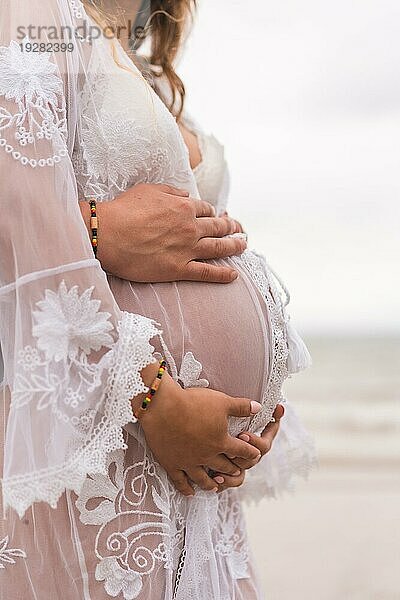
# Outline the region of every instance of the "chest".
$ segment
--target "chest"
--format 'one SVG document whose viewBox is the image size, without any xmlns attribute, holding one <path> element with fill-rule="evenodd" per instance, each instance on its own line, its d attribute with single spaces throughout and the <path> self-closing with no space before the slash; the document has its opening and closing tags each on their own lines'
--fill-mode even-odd
<svg viewBox="0 0 400 600">
<path fill-rule="evenodd" d="M 175 120 L 160 99 L 133 65 L 118 64 L 109 56 L 106 60 L 93 56 L 90 72 L 78 98 L 78 125 L 73 157 L 74 168 L 81 197 L 95 197 L 99 200 L 111 199 L 131 186 L 140 183 L 166 183 L 176 186 L 183 186 L 191 193 L 197 193 L 189 160 L 189 153 Z"/>
</svg>

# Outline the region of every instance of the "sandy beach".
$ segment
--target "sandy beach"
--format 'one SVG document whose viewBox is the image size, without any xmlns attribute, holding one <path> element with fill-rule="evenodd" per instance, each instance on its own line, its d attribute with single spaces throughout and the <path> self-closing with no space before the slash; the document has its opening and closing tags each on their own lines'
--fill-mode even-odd
<svg viewBox="0 0 400 600">
<path fill-rule="evenodd" d="M 320 465 L 307 482 L 300 485 L 295 495 L 277 500 L 268 500 L 246 510 L 252 547 L 262 578 L 267 600 L 400 600 L 400 342 L 396 339 L 333 339 L 315 340 L 308 342 L 315 362 L 310 371 L 292 379 L 286 389 L 315 437 Z"/>
</svg>

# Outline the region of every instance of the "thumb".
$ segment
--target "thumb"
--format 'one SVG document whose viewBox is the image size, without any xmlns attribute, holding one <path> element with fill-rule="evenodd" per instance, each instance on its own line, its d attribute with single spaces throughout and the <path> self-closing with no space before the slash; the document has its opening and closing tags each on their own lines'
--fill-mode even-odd
<svg viewBox="0 0 400 600">
<path fill-rule="evenodd" d="M 261 404 L 255 401 L 250 401 L 249 399 L 235 398 L 230 398 L 228 405 L 228 415 L 238 417 L 249 417 L 256 414 L 260 412 L 262 408 Z"/>
</svg>

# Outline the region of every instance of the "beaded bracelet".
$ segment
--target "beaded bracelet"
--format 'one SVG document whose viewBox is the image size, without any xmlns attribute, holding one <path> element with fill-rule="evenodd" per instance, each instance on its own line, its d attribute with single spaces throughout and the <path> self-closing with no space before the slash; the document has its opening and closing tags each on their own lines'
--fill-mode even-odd
<svg viewBox="0 0 400 600">
<path fill-rule="evenodd" d="M 145 398 L 142 403 L 141 407 L 136 411 L 134 416 L 138 419 L 140 414 L 146 411 L 154 396 L 158 389 L 161 382 L 162 377 L 165 372 L 166 368 L 166 360 L 163 358 L 160 362 L 158 372 L 156 377 L 151 385 L 147 394 Z"/>
<path fill-rule="evenodd" d="M 91 199 L 90 204 L 90 208 L 91 214 L 90 218 L 91 238 L 91 242 L 93 250 L 95 257 L 97 257 L 98 239 L 98 222 L 96 206 L 96 201 Z"/>
</svg>

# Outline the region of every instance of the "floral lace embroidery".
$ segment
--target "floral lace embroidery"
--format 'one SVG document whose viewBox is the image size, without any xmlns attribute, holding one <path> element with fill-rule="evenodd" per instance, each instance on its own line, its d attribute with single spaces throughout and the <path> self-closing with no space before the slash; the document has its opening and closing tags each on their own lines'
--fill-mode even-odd
<svg viewBox="0 0 400 600">
<path fill-rule="evenodd" d="M 95 576 L 98 581 L 104 581 L 104 589 L 109 596 L 133 600 L 143 591 L 147 579 L 158 566 L 163 566 L 170 577 L 175 573 L 174 598 L 196 598 L 196 591 L 204 578 L 203 568 L 214 552 L 228 563 L 232 577 L 236 579 L 248 577 L 248 549 L 240 503 L 234 490 L 221 494 L 218 498 L 199 491 L 191 507 L 190 521 L 192 545 L 190 551 L 191 569 L 195 568 L 195 574 L 182 580 L 186 565 L 185 538 L 189 505 L 187 500 L 172 488 L 163 469 L 148 455 L 139 434 L 139 446 L 144 456 L 132 465 L 125 467 L 125 452 L 118 450 L 108 456 L 106 475 L 98 473 L 90 476 L 86 479 L 76 502 L 82 524 L 98 526 L 94 551 L 99 562 L 96 566 Z M 207 380 L 200 378 L 202 366 L 195 358 L 192 352 L 186 352 L 178 374 L 175 362 L 169 367 L 185 386 L 207 386 Z M 210 547 L 206 531 L 213 530 L 214 546 Z M 210 525 L 202 530 L 206 519 Z M 164 352 L 169 353 L 164 343 Z"/>
<path fill-rule="evenodd" d="M 111 596 L 115 597 L 120 593 L 125 600 L 132 600 L 137 597 L 143 586 L 143 577 L 148 576 L 153 572 L 157 564 L 165 564 L 167 560 L 167 549 L 170 545 L 169 537 L 171 533 L 170 510 L 170 499 L 171 491 L 165 475 L 143 452 L 143 459 L 124 469 L 124 451 L 118 450 L 109 456 L 107 466 L 107 475 L 96 474 L 87 478 L 76 502 L 82 524 L 99 526 L 96 538 L 95 552 L 99 561 L 96 567 L 95 577 L 99 581 L 105 581 L 105 591 Z M 96 508 L 87 508 L 96 499 L 100 501 Z M 116 470 L 112 481 L 109 473 L 112 466 Z"/>
<path fill-rule="evenodd" d="M 92 390 L 100 384 L 98 365 L 88 363 L 86 356 L 93 350 L 99 350 L 102 346 L 110 348 L 114 341 L 109 332 L 114 328 L 109 321 L 110 313 L 99 311 L 100 301 L 91 299 L 93 287 L 89 288 L 79 297 L 77 285 L 68 290 L 63 280 L 56 293 L 51 290 L 45 290 L 45 299 L 37 302 L 38 311 L 33 312 L 34 323 L 31 334 L 38 339 L 36 348 L 27 346 L 19 352 L 19 362 L 26 375 L 17 374 L 11 400 L 12 407 L 19 408 L 37 398 L 37 409 L 42 410 L 52 405 L 54 414 L 65 422 L 70 422 L 69 416 L 57 406 L 63 387 L 63 379 L 49 369 L 49 362 L 69 361 L 70 366 L 79 369 L 80 377 L 76 388 L 67 387 L 63 404 L 76 409 L 84 400 L 84 382 Z"/>
<path fill-rule="evenodd" d="M 215 593 L 212 580 L 209 576 L 210 570 L 220 570 L 233 580 L 237 580 L 249 577 L 248 559 L 249 553 L 242 510 L 237 490 L 228 490 L 218 495 L 211 495 L 199 490 L 190 502 L 188 518 L 186 524 L 186 535 L 191 541 L 185 545 L 185 550 L 182 554 L 182 560 L 179 564 L 179 581 L 175 589 L 174 600 L 196 600 L 200 597 L 214 599 Z M 228 598 L 228 594 L 223 596 L 220 590 L 221 598 Z"/>
<path fill-rule="evenodd" d="M 110 68 L 107 64 L 111 57 L 103 57 L 103 61 L 98 57 L 94 57 L 91 72 L 80 94 L 80 121 L 79 132 L 80 138 L 73 151 L 73 163 L 80 195 L 84 197 L 95 197 L 99 200 L 111 199 L 133 185 L 141 183 L 159 183 L 185 186 L 192 176 L 186 146 L 177 133 L 177 125 L 172 116 L 138 71 L 130 73 L 121 69 Z M 157 123 L 154 118 L 155 103 L 159 104 L 157 108 Z M 137 92 L 141 94 L 142 102 L 136 101 Z M 102 124 L 101 129 L 97 125 L 99 117 Z"/>
<path fill-rule="evenodd" d="M 220 495 L 218 506 L 218 527 L 217 542 L 215 546 L 216 553 L 225 558 L 228 562 L 232 576 L 236 579 L 249 577 L 248 560 L 248 547 L 246 535 L 246 530 L 243 517 L 241 505 L 236 492 L 231 490 L 226 493 Z"/>
<path fill-rule="evenodd" d="M 4 107 L 0 107 L 0 134 L 6 135 L 7 130 L 14 130 L 15 143 L 5 137 L 0 137 L 0 147 L 23 165 L 34 168 L 38 167 L 52 166 L 60 161 L 62 157 L 67 156 L 66 141 L 67 132 L 65 98 L 63 92 L 63 82 L 57 71 L 56 63 L 51 62 L 49 53 L 44 52 L 38 53 L 24 51 L 24 46 L 30 39 L 25 38 L 21 46 L 13 40 L 8 47 L 0 47 L 0 96 L 4 96 L 6 100 L 14 101 L 17 107 L 16 112 L 11 112 Z M 56 153 L 39 159 L 26 157 L 15 146 L 16 142 L 20 147 L 31 147 L 41 140 L 51 140 Z"/>
<path fill-rule="evenodd" d="M 95 553 L 99 560 L 95 574 L 97 580 L 104 581 L 105 591 L 114 598 L 119 594 L 126 600 L 132 600 L 138 596 L 144 585 L 144 577 L 150 576 L 158 564 L 163 564 L 165 569 L 171 572 L 178 570 L 185 537 L 185 514 L 186 499 L 175 491 L 169 483 L 165 472 L 147 453 L 143 445 L 138 445 L 143 453 L 143 459 L 124 469 L 125 452 L 119 450 L 109 455 L 106 468 L 106 475 L 99 473 L 91 475 L 86 479 L 76 502 L 81 522 L 86 525 L 95 525 L 99 527 L 96 537 Z M 202 366 L 195 358 L 192 352 L 187 352 L 184 357 L 177 377 L 185 387 L 206 387 L 209 381 L 200 378 Z M 163 341 L 171 371 L 177 373 L 177 367 Z M 95 508 L 88 508 L 95 500 L 97 503 Z"/>
<path fill-rule="evenodd" d="M 37 338 L 37 347 L 27 346 L 19 353 L 19 362 L 24 373 L 17 373 L 11 396 L 11 410 L 28 410 L 32 404 L 48 418 L 43 423 L 52 423 L 54 417 L 69 427 L 68 434 L 69 445 L 60 465 L 53 468 L 44 468 L 28 474 L 3 478 L 4 505 L 13 506 L 21 516 L 34 501 L 46 501 L 54 508 L 64 489 L 79 489 L 87 473 L 96 472 L 105 473 L 107 454 L 115 450 L 126 448 L 122 427 L 134 420 L 130 398 L 148 390 L 141 379 L 140 371 L 154 360 L 153 353 L 154 349 L 148 341 L 160 332 L 149 318 L 122 312 L 122 318 L 118 325 L 118 338 L 116 343 L 110 334 L 114 328 L 109 321 L 109 313 L 99 311 L 100 301 L 91 298 L 93 287 L 79 295 L 77 285 L 68 290 L 63 280 L 57 292 L 46 290 L 44 299 L 37 303 L 39 311 L 34 311 L 33 336 Z M 98 362 L 89 362 L 87 354 L 102 347 L 110 348 Z M 50 448 L 54 441 L 50 434 L 45 446 Z M 104 371 L 108 375 L 104 382 Z"/>
<path fill-rule="evenodd" d="M 68 358 L 73 359 L 78 355 L 79 349 L 88 355 L 93 350 L 98 350 L 102 347 L 111 347 L 113 339 L 109 332 L 114 328 L 109 321 L 110 313 L 104 312 L 99 312 L 100 300 L 91 299 L 94 286 L 88 289 L 79 297 L 78 286 L 74 286 L 68 291 L 64 281 L 60 284 L 57 294 L 50 290 L 45 290 L 45 299 L 37 303 L 39 310 L 32 313 L 35 323 L 32 330 L 33 336 L 38 338 L 38 349 L 45 351 L 46 359 L 58 361 Z"/>
<path fill-rule="evenodd" d="M 105 558 L 96 566 L 95 577 L 97 581 L 105 581 L 104 587 L 108 595 L 112 597 L 116 597 L 121 594 L 124 600 L 134 600 L 139 594 L 142 588 L 142 579 L 140 575 L 132 571 L 128 571 L 120 566 L 120 562 L 114 557 Z"/>
<path fill-rule="evenodd" d="M 209 383 L 207 379 L 200 378 L 201 373 L 203 369 L 202 364 L 196 360 L 192 352 L 187 352 L 183 358 L 179 374 L 178 379 L 183 385 L 183 387 L 208 387 Z"/>
<path fill-rule="evenodd" d="M 7 536 L 0 541 L 0 569 L 5 569 L 7 565 L 13 564 L 17 563 L 16 562 L 15 558 L 28 558 L 24 550 L 18 549 L 8 548 L 9 536 Z"/>
</svg>

